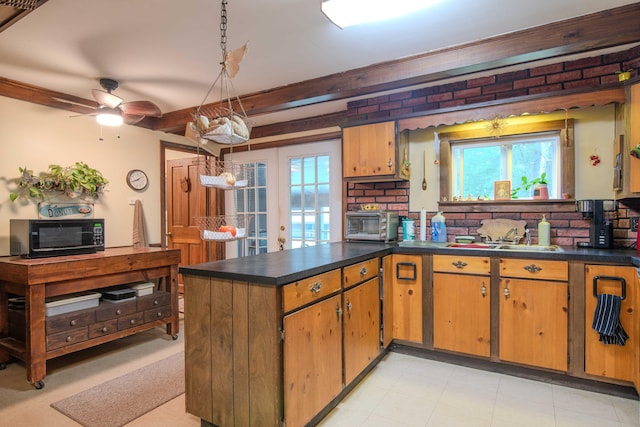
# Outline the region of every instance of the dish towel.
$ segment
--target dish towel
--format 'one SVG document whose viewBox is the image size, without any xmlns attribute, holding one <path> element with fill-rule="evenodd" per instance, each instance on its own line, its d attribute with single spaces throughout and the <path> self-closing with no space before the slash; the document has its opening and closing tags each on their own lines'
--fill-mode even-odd
<svg viewBox="0 0 640 427">
<path fill-rule="evenodd" d="M 142 202 L 140 200 L 136 200 L 134 206 L 133 234 L 133 247 L 147 247 L 148 243 L 146 233 L 146 227 L 144 219 L 144 215 L 142 206 Z"/>
<path fill-rule="evenodd" d="M 600 341 L 604 344 L 612 344 L 624 346 L 628 337 L 621 324 L 619 319 L 621 303 L 622 300 L 620 296 L 608 294 L 597 294 L 597 303 L 592 326 L 593 329 L 600 334 Z"/>
</svg>

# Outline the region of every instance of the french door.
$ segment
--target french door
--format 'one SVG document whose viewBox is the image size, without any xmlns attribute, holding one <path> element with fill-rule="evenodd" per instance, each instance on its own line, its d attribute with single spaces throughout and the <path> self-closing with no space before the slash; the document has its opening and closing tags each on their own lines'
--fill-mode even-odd
<svg viewBox="0 0 640 427">
<path fill-rule="evenodd" d="M 342 224 L 341 147 L 339 139 L 314 143 L 228 154 L 225 159 L 237 163 L 248 164 L 253 172 L 247 188 L 225 192 L 225 209 L 227 213 L 244 214 L 250 215 L 252 219 L 247 228 L 246 239 L 228 243 L 226 248 L 227 258 L 275 251 L 342 240 L 341 228 Z"/>
</svg>

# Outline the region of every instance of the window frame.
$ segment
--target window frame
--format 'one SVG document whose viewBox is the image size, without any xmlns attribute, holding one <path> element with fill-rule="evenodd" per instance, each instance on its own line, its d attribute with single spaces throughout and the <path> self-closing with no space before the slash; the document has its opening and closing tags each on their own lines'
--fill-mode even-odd
<svg viewBox="0 0 640 427">
<path fill-rule="evenodd" d="M 544 132 L 559 131 L 565 138 L 560 144 L 560 194 L 575 195 L 575 158 L 574 125 L 573 119 L 562 120 L 542 121 L 523 124 L 505 125 L 500 129 L 499 136 L 519 136 Z M 436 132 L 439 140 L 440 160 L 440 201 L 452 200 L 451 188 L 452 180 L 452 168 L 451 141 L 459 142 L 467 140 L 496 139 L 496 130 L 489 128 L 480 128 L 471 130 L 444 132 Z M 510 200 L 498 201 L 504 203 L 510 203 Z"/>
</svg>

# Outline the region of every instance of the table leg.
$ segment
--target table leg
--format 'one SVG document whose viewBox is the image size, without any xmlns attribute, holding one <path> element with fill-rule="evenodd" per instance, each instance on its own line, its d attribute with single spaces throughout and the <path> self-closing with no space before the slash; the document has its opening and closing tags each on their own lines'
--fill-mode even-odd
<svg viewBox="0 0 640 427">
<path fill-rule="evenodd" d="M 0 338 L 7 337 L 9 333 L 8 316 L 8 293 L 4 291 L 0 291 Z M 9 360 L 9 356 L 8 353 L 0 349 L 0 364 L 3 364 Z"/>
<path fill-rule="evenodd" d="M 171 335 L 176 340 L 179 332 L 179 312 L 178 289 L 178 265 L 170 265 L 170 277 L 165 282 L 165 286 L 169 289 L 164 289 L 170 292 L 171 304 L 171 309 L 172 313 L 170 323 L 167 324 L 167 334 Z"/>
<path fill-rule="evenodd" d="M 46 351 L 45 320 L 45 284 L 27 286 L 25 301 L 26 321 L 27 326 L 26 335 L 26 358 L 25 362 L 27 370 L 27 380 L 39 389 L 45 384 L 41 381 L 46 377 Z"/>
</svg>

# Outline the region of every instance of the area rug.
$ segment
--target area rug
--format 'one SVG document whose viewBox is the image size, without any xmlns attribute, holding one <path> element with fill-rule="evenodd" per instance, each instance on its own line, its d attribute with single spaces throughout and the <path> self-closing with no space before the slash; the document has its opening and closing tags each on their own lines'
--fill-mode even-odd
<svg viewBox="0 0 640 427">
<path fill-rule="evenodd" d="M 51 404 L 51 406 L 68 417 L 86 427 L 120 427 L 185 392 L 184 360 L 184 353 L 182 352 L 159 361 L 59 401 Z"/>
</svg>

